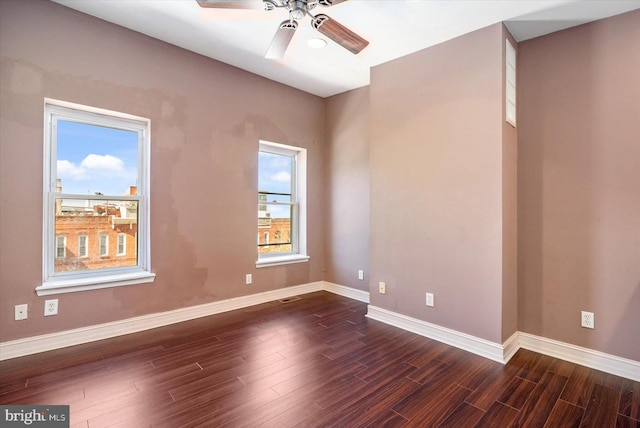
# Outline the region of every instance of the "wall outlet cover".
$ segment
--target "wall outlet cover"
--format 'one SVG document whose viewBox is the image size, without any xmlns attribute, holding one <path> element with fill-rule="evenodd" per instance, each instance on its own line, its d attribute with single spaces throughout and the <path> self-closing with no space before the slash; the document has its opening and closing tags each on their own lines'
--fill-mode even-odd
<svg viewBox="0 0 640 428">
<path fill-rule="evenodd" d="M 595 321 L 594 317 L 594 313 L 590 312 L 582 311 L 581 314 L 581 326 L 585 328 L 587 328 L 594 329 Z"/>
<path fill-rule="evenodd" d="M 382 294 L 386 294 L 386 286 L 385 282 L 379 282 L 379 293 Z"/>
<path fill-rule="evenodd" d="M 58 313 L 58 299 L 50 299 L 52 300 L 47 300 L 45 301 L 44 310 L 44 316 L 48 316 L 57 315 Z"/>
<path fill-rule="evenodd" d="M 15 305 L 15 320 L 24 320 L 28 318 L 28 305 L 26 304 L 21 304 L 19 305 Z"/>
</svg>

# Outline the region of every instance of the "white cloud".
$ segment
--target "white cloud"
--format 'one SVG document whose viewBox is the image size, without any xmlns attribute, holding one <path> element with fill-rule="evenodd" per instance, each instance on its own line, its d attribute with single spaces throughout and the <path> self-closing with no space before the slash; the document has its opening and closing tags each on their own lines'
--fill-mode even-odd
<svg viewBox="0 0 640 428">
<path fill-rule="evenodd" d="M 291 180 L 291 174 L 285 171 L 280 171 L 270 176 L 271 180 L 278 182 L 290 182 Z"/>
<path fill-rule="evenodd" d="M 57 160 L 57 173 L 58 177 L 74 180 L 85 180 L 91 178 L 93 173 L 103 174 L 105 173 L 124 172 L 124 164 L 122 160 L 116 157 L 109 155 L 103 155 L 89 154 L 86 158 L 81 161 L 79 166 L 67 160 Z"/>
<path fill-rule="evenodd" d="M 81 163 L 81 167 L 91 170 L 97 170 L 113 172 L 118 172 L 124 170 L 124 164 L 122 160 L 116 157 L 109 155 L 103 155 L 89 154 Z"/>
<path fill-rule="evenodd" d="M 74 180 L 81 180 L 85 178 L 86 172 L 84 168 L 75 165 L 71 162 L 66 160 L 57 160 L 57 173 L 58 177 L 63 178 L 68 178 Z"/>
</svg>

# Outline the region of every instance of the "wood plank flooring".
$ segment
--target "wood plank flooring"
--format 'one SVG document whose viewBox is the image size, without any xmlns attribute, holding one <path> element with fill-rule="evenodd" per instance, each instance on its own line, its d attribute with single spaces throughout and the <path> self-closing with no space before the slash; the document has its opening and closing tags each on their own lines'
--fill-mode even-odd
<svg viewBox="0 0 640 428">
<path fill-rule="evenodd" d="M 640 383 L 521 349 L 506 366 L 464 351 L 366 318 L 366 304 L 325 292 L 317 292 L 288 303 L 274 302 L 113 339 L 0 362 L 0 404 L 70 404 L 72 427 L 411 427 L 549 427 L 640 428 Z"/>
</svg>

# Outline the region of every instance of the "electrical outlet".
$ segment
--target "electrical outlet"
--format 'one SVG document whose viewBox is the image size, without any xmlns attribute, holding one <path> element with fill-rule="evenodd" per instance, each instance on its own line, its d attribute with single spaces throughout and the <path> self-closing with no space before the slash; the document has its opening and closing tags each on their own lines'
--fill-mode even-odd
<svg viewBox="0 0 640 428">
<path fill-rule="evenodd" d="M 386 286 L 385 282 L 379 282 L 379 293 L 382 294 L 386 294 Z"/>
<path fill-rule="evenodd" d="M 433 307 L 434 307 L 434 295 L 431 293 L 426 293 L 426 306 Z"/>
<path fill-rule="evenodd" d="M 585 328 L 595 329 L 594 328 L 595 321 L 594 317 L 594 313 L 590 312 L 582 311 L 581 314 L 581 326 Z"/>
<path fill-rule="evenodd" d="M 28 318 L 28 305 L 26 304 L 21 304 L 19 305 L 15 305 L 15 320 L 24 320 Z"/>
<path fill-rule="evenodd" d="M 246 274 L 246 278 L 245 281 L 247 285 L 252 284 L 252 274 Z"/>
<path fill-rule="evenodd" d="M 47 300 L 45 301 L 44 310 L 44 316 L 58 315 L 58 299 L 53 299 L 51 300 Z"/>
<path fill-rule="evenodd" d="M 358 270 L 358 279 L 360 280 L 364 280 L 364 274 L 363 270 Z"/>
</svg>

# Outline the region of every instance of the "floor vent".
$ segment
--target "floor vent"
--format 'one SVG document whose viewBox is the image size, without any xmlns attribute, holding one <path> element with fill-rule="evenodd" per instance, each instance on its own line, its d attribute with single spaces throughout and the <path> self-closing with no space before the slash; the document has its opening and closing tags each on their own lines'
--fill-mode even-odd
<svg viewBox="0 0 640 428">
<path fill-rule="evenodd" d="M 299 300 L 301 300 L 301 297 L 297 296 L 292 296 L 294 297 L 282 298 L 284 299 L 279 299 L 279 302 L 283 303 L 287 303 Z"/>
</svg>

